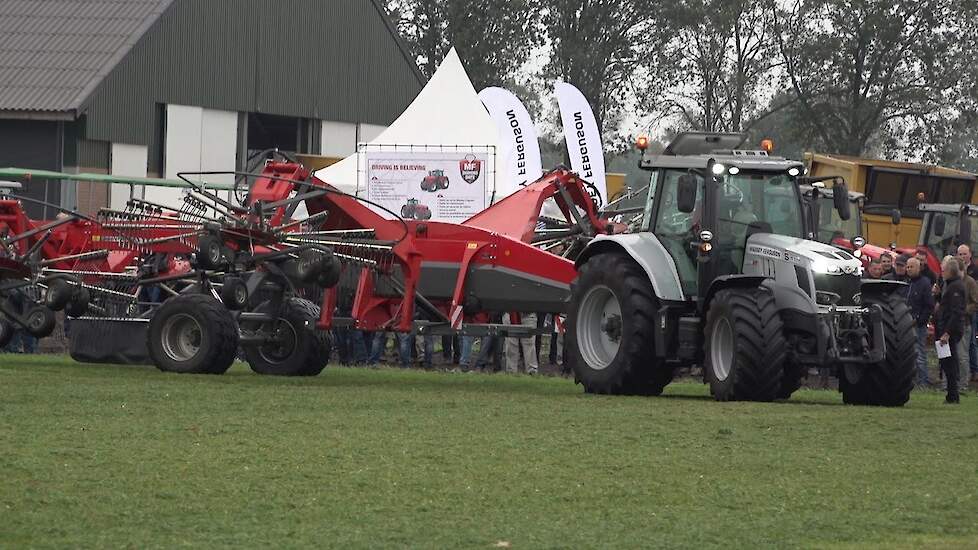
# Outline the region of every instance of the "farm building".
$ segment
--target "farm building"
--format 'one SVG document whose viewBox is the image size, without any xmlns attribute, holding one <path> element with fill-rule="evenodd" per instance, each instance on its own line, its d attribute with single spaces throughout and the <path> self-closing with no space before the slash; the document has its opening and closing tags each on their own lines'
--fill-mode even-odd
<svg viewBox="0 0 978 550">
<path fill-rule="evenodd" d="M 284 151 L 339 157 L 355 152 L 357 143 L 374 138 L 411 102 L 425 82 L 376 0 L 0 0 L 0 166 L 135 176 L 176 177 L 178 172 L 241 169 L 254 152 L 276 147 Z M 90 212 L 102 206 L 123 204 L 133 192 L 155 201 L 172 202 L 180 191 L 156 188 L 140 190 L 121 185 L 34 180 L 24 194 L 59 206 Z M 30 205 L 31 215 L 50 218 L 54 209 Z"/>
</svg>

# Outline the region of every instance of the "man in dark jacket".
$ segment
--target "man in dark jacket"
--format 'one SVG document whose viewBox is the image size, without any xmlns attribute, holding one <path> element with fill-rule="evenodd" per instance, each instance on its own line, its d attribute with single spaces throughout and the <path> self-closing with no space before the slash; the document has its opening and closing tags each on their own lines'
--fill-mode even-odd
<svg viewBox="0 0 978 550">
<path fill-rule="evenodd" d="M 906 266 L 910 256 L 908 255 L 900 254 L 893 262 L 893 270 L 882 277 L 885 280 L 891 280 L 910 283 L 910 277 L 908 276 Z"/>
<path fill-rule="evenodd" d="M 950 347 L 950 356 L 939 360 L 940 366 L 945 376 L 947 383 L 947 391 L 946 402 L 953 404 L 959 403 L 958 380 L 960 366 L 957 355 L 957 348 L 963 334 L 966 314 L 967 298 L 967 291 L 962 281 L 960 265 L 956 257 L 947 255 L 942 263 L 942 276 L 945 282 L 938 309 L 935 319 L 935 335 L 940 335 L 939 340 Z"/>
<path fill-rule="evenodd" d="M 913 257 L 907 260 L 906 270 L 910 280 L 907 299 L 915 325 L 917 360 L 917 384 L 921 387 L 926 387 L 930 385 L 927 363 L 927 325 L 934 308 L 934 297 L 931 289 L 932 281 L 922 274 L 921 262 L 917 258 Z"/>
<path fill-rule="evenodd" d="M 938 275 L 933 272 L 928 265 L 927 260 L 927 253 L 919 249 L 916 253 L 916 257 L 919 261 L 921 265 L 921 274 L 925 276 L 935 285 L 938 281 Z"/>
</svg>

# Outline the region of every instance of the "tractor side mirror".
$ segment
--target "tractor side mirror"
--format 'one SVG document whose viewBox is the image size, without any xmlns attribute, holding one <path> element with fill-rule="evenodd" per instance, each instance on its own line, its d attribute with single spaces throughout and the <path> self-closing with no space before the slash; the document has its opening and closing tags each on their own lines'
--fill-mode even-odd
<svg viewBox="0 0 978 550">
<path fill-rule="evenodd" d="M 937 237 L 943 237 L 946 229 L 946 220 L 944 215 L 939 214 L 935 214 L 933 220 L 933 234 Z"/>
<path fill-rule="evenodd" d="M 902 219 L 902 212 L 898 209 L 893 209 L 891 212 L 891 222 L 893 226 L 900 225 Z"/>
<path fill-rule="evenodd" d="M 679 177 L 677 188 L 677 207 L 680 212 L 685 213 L 691 213 L 695 210 L 697 191 L 697 178 L 689 173 Z"/>
<path fill-rule="evenodd" d="M 834 206 L 842 220 L 846 221 L 851 218 L 851 205 L 849 198 L 848 188 L 844 182 L 838 182 L 833 185 L 833 198 Z"/>
</svg>

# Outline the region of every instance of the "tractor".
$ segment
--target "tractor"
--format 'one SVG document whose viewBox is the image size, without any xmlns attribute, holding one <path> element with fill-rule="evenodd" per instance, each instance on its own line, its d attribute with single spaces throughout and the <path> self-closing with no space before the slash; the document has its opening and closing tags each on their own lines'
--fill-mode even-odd
<svg viewBox="0 0 978 550">
<path fill-rule="evenodd" d="M 427 220 L 431 218 L 431 211 L 429 207 L 419 202 L 418 199 L 412 198 L 407 200 L 406 204 L 402 205 L 400 211 L 401 217 L 406 219 Z"/>
<path fill-rule="evenodd" d="M 421 190 L 428 192 L 435 192 L 442 189 L 447 189 L 449 186 L 449 178 L 445 175 L 444 170 L 438 169 L 430 171 L 428 175 L 424 177 L 421 183 Z"/>
<path fill-rule="evenodd" d="M 866 267 L 871 260 L 878 258 L 885 253 L 897 254 L 906 253 L 914 253 L 913 249 L 896 248 L 894 243 L 889 248 L 867 243 L 865 238 L 866 230 L 863 214 L 890 215 L 892 226 L 897 227 L 903 221 L 900 209 L 888 209 L 882 206 L 865 206 L 865 197 L 862 193 L 847 191 L 852 213 L 849 219 L 843 220 L 834 207 L 834 189 L 824 187 L 824 180 L 844 181 L 839 177 L 807 178 L 813 185 L 802 185 L 801 190 L 810 218 L 811 233 L 810 238 L 848 251 L 860 259 Z"/>
<path fill-rule="evenodd" d="M 847 251 L 806 238 L 809 233 L 799 186 L 813 182 L 803 176 L 803 164 L 760 151 L 741 150 L 743 134 L 681 133 L 662 154 L 649 158 L 643 149 L 640 167 L 652 174 L 640 231 L 594 237 L 575 261 L 579 273 L 572 284 L 566 325 L 569 358 L 576 379 L 588 393 L 658 395 L 670 383 L 677 367 L 700 365 L 715 400 L 770 401 L 789 398 L 812 367 L 828 367 L 838 378 L 844 403 L 901 407 L 908 399 L 913 384 L 915 355 L 912 317 L 900 293 L 902 282 L 862 280 L 862 263 Z M 844 183 L 839 182 L 833 204 L 841 219 L 848 220 L 852 213 Z"/>
</svg>

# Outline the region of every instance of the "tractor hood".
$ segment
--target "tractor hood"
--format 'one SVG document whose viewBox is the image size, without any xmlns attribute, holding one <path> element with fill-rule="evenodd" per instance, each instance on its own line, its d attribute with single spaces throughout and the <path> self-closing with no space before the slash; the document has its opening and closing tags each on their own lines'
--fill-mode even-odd
<svg viewBox="0 0 978 550">
<path fill-rule="evenodd" d="M 779 262 L 790 263 L 811 271 L 816 274 L 839 275 L 846 274 L 862 276 L 862 262 L 848 252 L 824 243 L 787 236 L 772 234 L 755 234 L 748 239 L 744 265 L 744 273 L 764 273 L 761 264 L 766 257 Z"/>
</svg>

